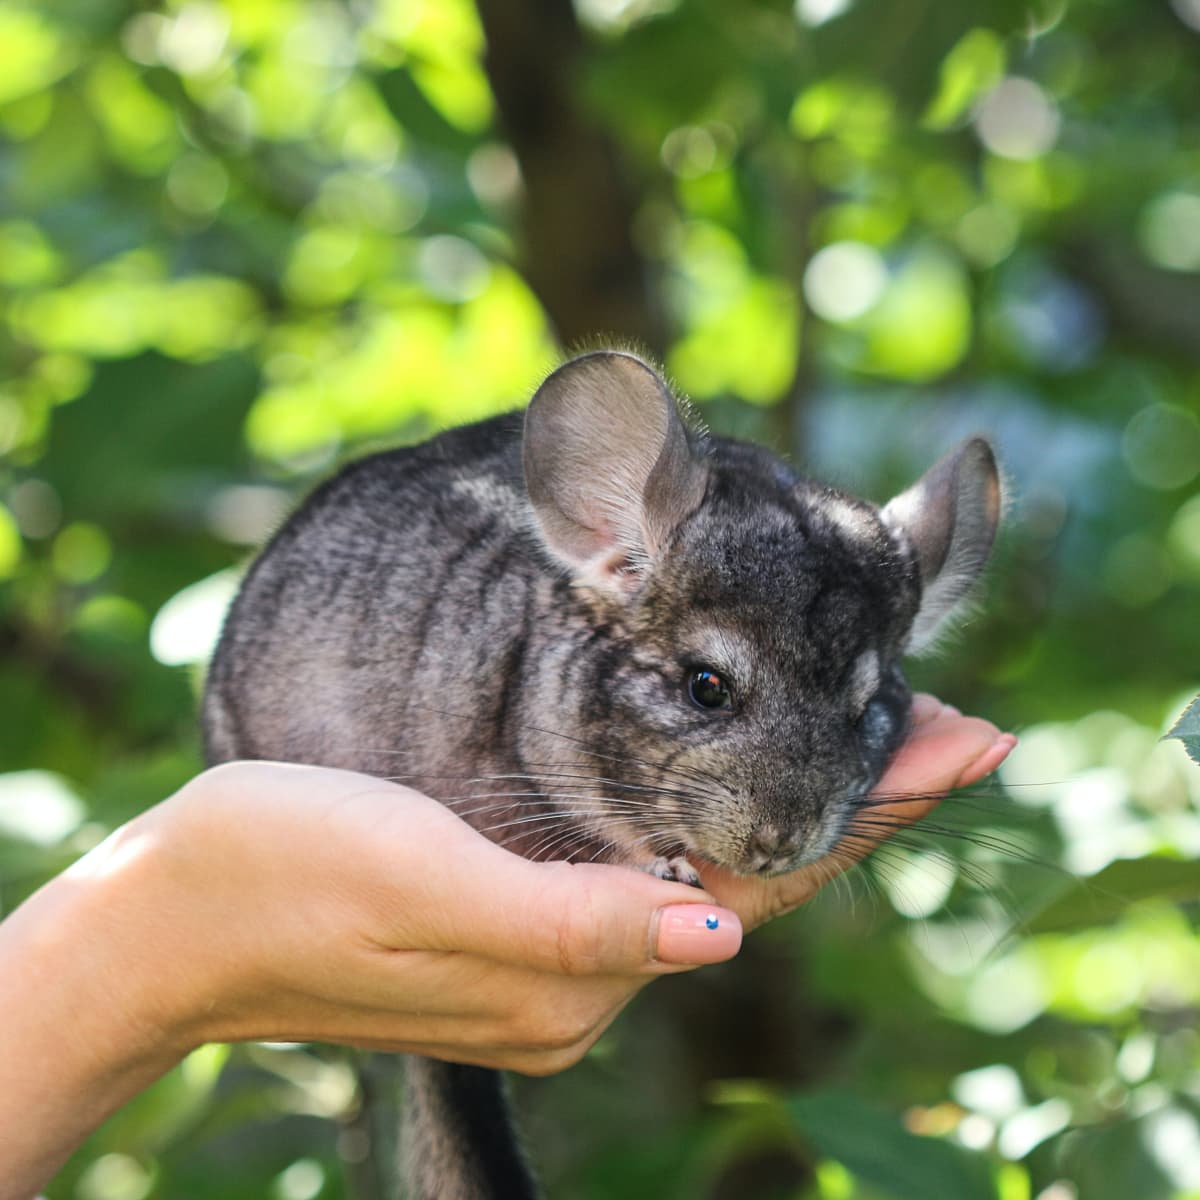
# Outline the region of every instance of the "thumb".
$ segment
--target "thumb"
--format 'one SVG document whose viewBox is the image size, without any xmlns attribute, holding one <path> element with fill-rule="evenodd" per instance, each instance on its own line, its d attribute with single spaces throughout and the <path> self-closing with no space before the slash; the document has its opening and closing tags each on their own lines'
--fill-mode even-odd
<svg viewBox="0 0 1200 1200">
<path fill-rule="evenodd" d="M 742 930 L 737 914 L 716 904 L 707 894 L 681 884 L 659 880 L 628 868 L 608 865 L 528 862 L 489 844 L 487 849 L 506 860 L 500 868 L 474 875 L 442 911 L 445 948 L 466 949 L 486 957 L 539 970 L 568 975 L 650 975 L 727 960 L 740 949 Z"/>
</svg>

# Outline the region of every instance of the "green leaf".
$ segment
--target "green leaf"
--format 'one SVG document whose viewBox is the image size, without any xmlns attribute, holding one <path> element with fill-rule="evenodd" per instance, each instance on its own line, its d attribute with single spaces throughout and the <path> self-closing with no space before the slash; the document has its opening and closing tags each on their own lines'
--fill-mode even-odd
<svg viewBox="0 0 1200 1200">
<path fill-rule="evenodd" d="M 1200 695 L 1188 705 L 1178 720 L 1165 737 L 1178 739 L 1182 742 L 1189 756 L 1195 762 L 1200 763 Z"/>
<path fill-rule="evenodd" d="M 1116 861 L 1088 880 L 1081 881 L 1051 903 L 1037 917 L 1020 926 L 1020 933 L 1024 935 L 1075 930 L 1109 923 L 1119 918 L 1133 902 L 1153 898 L 1188 901 L 1200 898 L 1200 863 L 1160 857 Z"/>
<path fill-rule="evenodd" d="M 207 363 L 182 363 L 153 352 L 100 364 L 87 393 L 55 413 L 48 447 L 55 471 L 49 477 L 70 516 L 84 515 L 99 523 L 184 511 L 214 482 L 227 479 L 242 457 L 242 425 L 258 385 L 257 374 L 249 359 L 234 354 Z"/>
<path fill-rule="evenodd" d="M 895 1200 L 927 1200 L 931 1197 L 952 1197 L 956 1200 L 996 1200 L 996 1191 L 985 1160 L 947 1141 L 910 1134 L 895 1116 L 866 1104 L 850 1093 L 827 1091 L 790 1098 L 787 1106 L 808 1139 L 820 1153 L 841 1163 L 855 1176 Z"/>
<path fill-rule="evenodd" d="M 974 102 L 1003 78 L 1006 62 L 1004 42 L 993 30 L 976 28 L 965 34 L 943 60 L 937 92 L 924 115 L 922 123 L 929 129 L 945 130 L 962 120 Z"/>
</svg>

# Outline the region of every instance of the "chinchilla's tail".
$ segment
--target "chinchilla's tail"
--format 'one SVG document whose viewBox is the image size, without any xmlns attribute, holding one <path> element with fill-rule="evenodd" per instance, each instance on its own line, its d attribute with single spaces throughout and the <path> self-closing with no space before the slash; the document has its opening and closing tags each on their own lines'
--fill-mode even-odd
<svg viewBox="0 0 1200 1200">
<path fill-rule="evenodd" d="M 498 1071 L 417 1057 L 406 1059 L 404 1113 L 401 1131 L 404 1200 L 537 1200 L 539 1192 L 523 1155 L 508 1106 L 504 1076 Z"/>
</svg>

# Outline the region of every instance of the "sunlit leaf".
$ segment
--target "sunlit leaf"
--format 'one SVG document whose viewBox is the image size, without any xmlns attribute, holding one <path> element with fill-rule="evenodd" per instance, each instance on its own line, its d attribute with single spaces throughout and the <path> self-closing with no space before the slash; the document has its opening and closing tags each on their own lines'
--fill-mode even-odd
<svg viewBox="0 0 1200 1200">
<path fill-rule="evenodd" d="M 1200 696 L 1191 702 L 1165 737 L 1179 739 L 1194 762 L 1200 763 Z"/>
<path fill-rule="evenodd" d="M 77 51 L 67 30 L 53 24 L 36 11 L 9 4 L 0 10 L 0 106 L 48 85 L 68 71 L 76 60 Z"/>
<path fill-rule="evenodd" d="M 942 62 L 938 91 L 931 101 L 922 120 L 931 129 L 944 129 L 959 120 L 978 97 L 996 85 L 1003 77 L 1006 57 L 1002 40 L 993 30 L 977 28 L 967 33 L 953 48 Z"/>
<path fill-rule="evenodd" d="M 22 556 L 22 542 L 19 529 L 8 508 L 0 504 L 0 580 L 10 576 L 15 570 Z"/>
<path fill-rule="evenodd" d="M 795 374 L 799 340 L 799 314 L 794 292 L 780 280 L 749 278 L 726 302 L 707 311 L 688 331 L 668 357 L 668 366 L 685 392 L 700 398 L 727 393 L 755 403 L 772 404 L 784 395 Z"/>
<path fill-rule="evenodd" d="M 1200 899 L 1200 862 L 1157 857 L 1116 861 L 1089 879 L 1073 881 L 1064 894 L 1052 901 L 1032 918 L 1022 921 L 1020 928 L 1024 934 L 1074 930 L 1107 924 L 1119 918 L 1132 904 L 1144 899 L 1159 898 L 1188 902 Z"/>
<path fill-rule="evenodd" d="M 809 86 L 795 99 L 790 116 L 791 129 L 800 137 L 807 139 L 831 137 L 842 143 L 856 156 L 871 157 L 885 149 L 893 127 L 895 102 L 887 90 L 869 81 L 846 77 L 835 77 Z"/>
<path fill-rule="evenodd" d="M 121 56 L 110 54 L 95 62 L 88 73 L 87 88 L 91 111 L 95 114 L 116 157 L 133 170 L 148 174 L 158 174 L 180 149 L 177 128 L 170 109 L 143 84 L 138 75 Z"/>
</svg>

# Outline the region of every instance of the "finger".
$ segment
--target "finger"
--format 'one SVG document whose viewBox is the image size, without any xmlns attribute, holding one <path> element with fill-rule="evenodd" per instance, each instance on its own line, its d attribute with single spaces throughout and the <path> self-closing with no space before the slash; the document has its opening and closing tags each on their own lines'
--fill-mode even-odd
<svg viewBox="0 0 1200 1200">
<path fill-rule="evenodd" d="M 480 839 L 490 863 L 487 872 L 468 872 L 455 880 L 454 892 L 434 908 L 434 944 L 446 949 L 463 949 L 496 960 L 566 975 L 631 975 L 665 973 L 676 967 L 708 964 L 734 957 L 741 945 L 741 927 L 735 913 L 717 906 L 709 895 L 681 884 L 663 881 L 627 868 L 601 865 L 527 862 Z"/>
<path fill-rule="evenodd" d="M 927 693 L 915 693 L 913 698 L 910 716 L 910 722 L 913 729 L 930 721 L 941 714 L 947 707 L 939 698 Z"/>
<path fill-rule="evenodd" d="M 941 795 L 957 785 L 961 777 L 1006 737 L 991 723 L 980 718 L 962 716 L 956 710 L 944 708 L 940 713 L 915 728 L 896 754 L 875 790 L 877 796 Z"/>
<path fill-rule="evenodd" d="M 1017 737 L 1007 733 L 1002 735 L 985 753 L 961 774 L 955 786 L 960 788 L 970 786 L 994 771 L 1002 764 L 1017 744 Z"/>
</svg>

